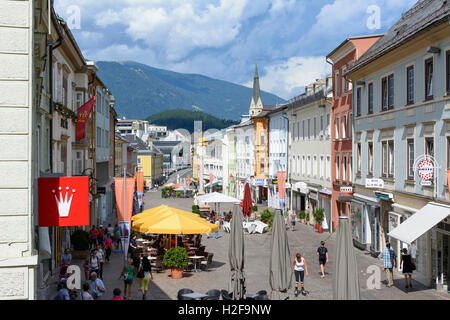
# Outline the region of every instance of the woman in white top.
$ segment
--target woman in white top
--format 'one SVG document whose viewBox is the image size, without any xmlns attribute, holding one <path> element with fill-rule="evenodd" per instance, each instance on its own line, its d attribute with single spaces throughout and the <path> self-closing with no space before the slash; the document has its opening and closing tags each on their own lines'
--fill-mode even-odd
<svg viewBox="0 0 450 320">
<path fill-rule="evenodd" d="M 295 292 L 296 297 L 298 294 L 298 284 L 301 283 L 301 290 L 303 294 L 305 292 L 304 287 L 304 280 L 305 272 L 308 277 L 308 272 L 306 260 L 302 257 L 300 253 L 297 253 L 292 265 L 292 270 L 295 274 L 296 281 Z"/>
<path fill-rule="evenodd" d="M 97 254 L 97 250 L 93 250 L 93 252 L 91 254 L 90 261 L 89 259 L 90 265 L 90 272 L 94 272 L 98 273 L 99 269 L 99 260 Z"/>
</svg>

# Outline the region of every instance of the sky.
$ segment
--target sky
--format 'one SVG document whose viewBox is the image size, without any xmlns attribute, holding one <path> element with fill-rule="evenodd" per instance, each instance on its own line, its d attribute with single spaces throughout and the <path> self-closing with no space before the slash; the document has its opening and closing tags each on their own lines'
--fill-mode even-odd
<svg viewBox="0 0 450 320">
<path fill-rule="evenodd" d="M 257 61 L 261 89 L 275 94 L 287 100 L 304 92 L 305 86 L 330 73 L 331 65 L 327 63 L 325 57 L 348 37 L 384 33 L 410 8 L 415 4 L 417 0 L 112 0 L 55 0 L 55 9 L 58 15 L 66 20 L 87 60 L 118 61 L 131 60 L 158 68 L 185 73 L 194 73 L 251 87 L 253 82 L 254 66 Z"/>
</svg>

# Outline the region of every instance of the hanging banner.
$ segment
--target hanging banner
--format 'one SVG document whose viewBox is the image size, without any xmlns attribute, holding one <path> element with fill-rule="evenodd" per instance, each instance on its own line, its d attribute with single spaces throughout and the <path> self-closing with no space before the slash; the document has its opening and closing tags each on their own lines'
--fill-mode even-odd
<svg viewBox="0 0 450 320">
<path fill-rule="evenodd" d="M 450 170 L 449 170 L 447 171 L 446 171 L 448 184 L 446 185 L 448 185 L 448 189 L 449 195 L 450 197 Z"/>
<path fill-rule="evenodd" d="M 139 207 L 141 207 L 143 202 L 144 190 L 144 173 L 142 172 L 136 172 L 136 184 Z"/>
<path fill-rule="evenodd" d="M 187 178 L 187 188 L 190 188 L 190 175 L 187 175 L 186 180 Z"/>
<path fill-rule="evenodd" d="M 277 178 L 279 187 L 278 190 L 278 194 L 280 199 L 285 198 L 286 179 L 286 171 L 278 171 L 277 174 Z"/>
<path fill-rule="evenodd" d="M 282 176 L 281 171 L 277 171 L 277 177 L 278 187 L 279 185 L 278 190 L 278 198 L 280 198 L 281 200 L 282 196 L 281 196 Z"/>
<path fill-rule="evenodd" d="M 82 106 L 78 109 L 77 119 L 76 130 L 76 141 L 80 140 L 85 138 L 85 129 L 87 121 L 95 103 L 96 97 L 95 95 L 93 98 L 92 98 Z"/>
<path fill-rule="evenodd" d="M 209 174 L 209 182 L 211 186 L 213 182 L 213 175 L 211 174 Z"/>
<path fill-rule="evenodd" d="M 122 248 L 124 252 L 124 258 L 126 262 L 128 255 L 128 251 L 130 239 L 131 227 L 131 222 L 127 221 L 118 221 L 119 231 L 121 235 L 121 240 Z"/>
<path fill-rule="evenodd" d="M 126 212 L 124 212 L 124 178 L 115 178 L 115 196 L 116 200 L 117 214 L 118 222 L 126 221 L 130 223 L 131 219 L 133 206 L 133 199 L 135 183 L 135 178 L 127 178 L 126 181 L 126 207 L 125 205 Z"/>
<path fill-rule="evenodd" d="M 60 177 L 56 178 L 38 178 L 38 199 L 39 221 L 39 227 L 85 226 L 89 226 L 89 177 Z"/>
</svg>

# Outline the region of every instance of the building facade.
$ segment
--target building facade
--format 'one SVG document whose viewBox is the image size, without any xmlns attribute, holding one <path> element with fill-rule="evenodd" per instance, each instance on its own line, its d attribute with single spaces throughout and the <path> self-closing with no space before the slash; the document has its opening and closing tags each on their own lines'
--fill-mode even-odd
<svg viewBox="0 0 450 320">
<path fill-rule="evenodd" d="M 348 195 L 353 193 L 352 160 L 352 83 L 346 80 L 344 75 L 351 65 L 379 39 L 381 35 L 374 35 L 370 36 L 352 37 L 347 39 L 342 43 L 327 56 L 327 60 L 331 60 L 333 66 L 332 70 L 333 88 L 333 101 L 331 117 L 331 134 L 332 156 L 331 164 L 332 190 L 332 214 L 333 230 L 337 228 L 340 215 L 347 215 L 350 211 L 350 204 Z"/>
<path fill-rule="evenodd" d="M 313 211 L 320 208 L 324 208 L 324 220 L 322 226 L 324 230 L 330 230 L 331 224 L 331 146 L 330 126 L 332 85 L 331 77 L 317 81 L 306 87 L 305 93 L 289 101 L 287 105 L 290 120 L 289 127 L 289 133 L 290 141 L 288 150 L 289 158 L 289 173 L 290 189 L 288 202 L 292 204 L 291 208 L 297 212 L 304 211 L 310 214 L 310 221 L 313 221 Z"/>
<path fill-rule="evenodd" d="M 450 235 L 446 220 L 450 211 L 446 171 L 449 167 L 450 133 L 450 102 L 449 98 L 450 72 L 450 27 L 447 22 L 450 15 L 450 4 L 442 1 L 428 0 L 419 2 L 410 10 L 350 68 L 348 77 L 353 83 L 353 103 L 354 125 L 353 155 L 355 192 L 350 213 L 355 241 L 362 247 L 376 253 L 384 248 L 386 241 L 390 241 L 398 257 L 402 248 L 408 247 L 410 243 L 396 233 L 404 224 L 408 226 L 409 232 L 418 231 L 416 241 L 418 250 L 416 279 L 426 285 L 447 284 L 450 269 L 448 244 Z M 421 217 L 426 223 L 414 224 Z M 436 216 L 439 212 L 444 215 L 436 221 Z"/>
</svg>

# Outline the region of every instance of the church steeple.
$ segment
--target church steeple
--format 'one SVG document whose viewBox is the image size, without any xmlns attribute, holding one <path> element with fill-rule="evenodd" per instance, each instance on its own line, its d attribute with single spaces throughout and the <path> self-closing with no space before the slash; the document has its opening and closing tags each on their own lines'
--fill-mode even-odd
<svg viewBox="0 0 450 320">
<path fill-rule="evenodd" d="M 263 108 L 260 92 L 259 78 L 258 71 L 257 63 L 255 63 L 255 70 L 253 86 L 253 91 L 251 103 L 250 108 L 250 116 L 255 116 L 261 112 Z"/>
</svg>

